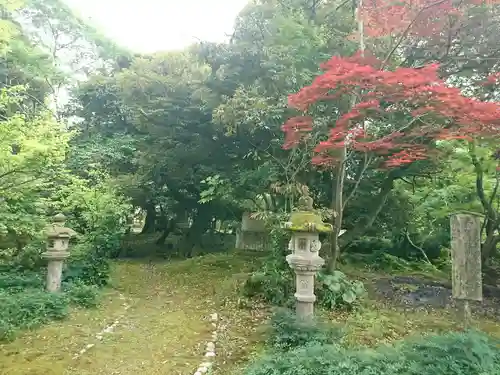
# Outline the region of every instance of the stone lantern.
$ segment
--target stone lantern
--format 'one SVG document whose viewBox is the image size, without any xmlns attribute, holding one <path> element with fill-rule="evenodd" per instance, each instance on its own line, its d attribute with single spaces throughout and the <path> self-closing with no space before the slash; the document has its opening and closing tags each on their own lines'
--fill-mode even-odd
<svg viewBox="0 0 500 375">
<path fill-rule="evenodd" d="M 296 274 L 296 312 L 299 318 L 305 319 L 312 318 L 314 311 L 314 303 L 316 299 L 314 292 L 314 283 L 315 275 L 325 262 L 318 254 L 322 244 L 319 240 L 319 234 L 333 232 L 333 227 L 329 224 L 324 224 L 320 216 L 313 209 L 313 202 L 312 198 L 308 196 L 300 197 L 299 204 L 299 211 L 292 212 L 289 222 L 285 223 L 285 228 L 291 232 L 291 239 L 289 243 L 289 249 L 293 252 L 286 257 L 287 261 Z"/>
<path fill-rule="evenodd" d="M 48 261 L 47 283 L 46 287 L 48 292 L 58 292 L 61 287 L 61 283 L 64 260 L 69 257 L 70 253 L 68 252 L 69 242 L 70 238 L 76 235 L 76 232 L 71 229 L 64 226 L 66 218 L 63 214 L 57 214 L 53 219 L 54 223 L 47 228 L 47 251 L 42 254 L 42 258 L 47 259 Z"/>
</svg>

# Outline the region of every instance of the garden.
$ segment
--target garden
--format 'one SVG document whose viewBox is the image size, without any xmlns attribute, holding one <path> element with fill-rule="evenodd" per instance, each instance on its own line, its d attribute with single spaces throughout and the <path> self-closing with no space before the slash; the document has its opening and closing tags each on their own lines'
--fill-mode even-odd
<svg viewBox="0 0 500 375">
<path fill-rule="evenodd" d="M 0 26 L 0 375 L 63 375 L 110 374 L 359 375 L 500 375 L 500 118 L 498 37 L 500 9 L 494 1 L 347 2 L 332 0 L 251 0 L 235 19 L 232 37 L 226 42 L 199 41 L 179 51 L 136 52 L 118 44 L 60 0 L 3 1 Z"/>
</svg>

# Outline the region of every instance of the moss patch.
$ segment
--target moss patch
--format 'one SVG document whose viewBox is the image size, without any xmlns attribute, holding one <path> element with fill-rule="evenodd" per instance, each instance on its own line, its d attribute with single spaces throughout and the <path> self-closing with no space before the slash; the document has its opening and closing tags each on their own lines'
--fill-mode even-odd
<svg viewBox="0 0 500 375">
<path fill-rule="evenodd" d="M 290 220 L 291 224 L 287 229 L 291 231 L 303 231 L 307 232 L 312 231 L 311 225 L 315 226 L 314 227 L 314 231 L 322 233 L 328 232 L 332 232 L 332 226 L 324 223 L 319 215 L 313 212 L 302 211 L 298 211 L 291 214 Z"/>
</svg>

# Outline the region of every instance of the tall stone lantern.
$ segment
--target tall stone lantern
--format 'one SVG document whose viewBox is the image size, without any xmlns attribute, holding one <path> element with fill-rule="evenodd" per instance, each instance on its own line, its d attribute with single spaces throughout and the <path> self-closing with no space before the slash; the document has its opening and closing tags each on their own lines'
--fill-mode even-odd
<svg viewBox="0 0 500 375">
<path fill-rule="evenodd" d="M 64 226 L 66 218 L 63 214 L 56 214 L 53 219 L 53 223 L 47 230 L 47 251 L 42 254 L 42 258 L 47 259 L 48 263 L 47 281 L 46 288 L 48 292 L 58 292 L 61 287 L 61 283 L 64 260 L 68 258 L 70 254 L 68 251 L 69 243 L 70 238 L 76 235 L 76 232 L 71 229 Z"/>
<path fill-rule="evenodd" d="M 291 232 L 291 239 L 289 243 L 289 249 L 293 252 L 285 258 L 294 271 L 296 276 L 296 312 L 299 318 L 306 319 L 312 318 L 314 314 L 314 303 L 316 299 L 314 292 L 314 283 L 315 275 L 325 262 L 318 254 L 322 244 L 319 240 L 319 234 L 324 233 L 333 232 L 333 227 L 329 224 L 323 223 L 321 216 L 314 212 L 312 198 L 308 196 L 300 197 L 299 204 L 299 211 L 293 212 L 290 217 L 289 221 L 285 223 L 285 228 Z"/>
</svg>

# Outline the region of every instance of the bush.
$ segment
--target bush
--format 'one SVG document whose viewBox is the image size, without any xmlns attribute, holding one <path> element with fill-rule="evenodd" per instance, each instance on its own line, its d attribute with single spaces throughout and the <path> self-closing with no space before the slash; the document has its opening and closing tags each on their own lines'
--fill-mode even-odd
<svg viewBox="0 0 500 375">
<path fill-rule="evenodd" d="M 48 293 L 41 288 L 41 279 L 36 275 L 19 275 L 5 273 L 0 276 L 0 341 L 12 340 L 18 331 L 24 329 L 33 329 L 51 321 L 64 319 L 68 314 L 69 304 L 88 308 L 98 306 L 98 288 L 94 286 L 89 286 L 82 283 L 67 284 L 63 285 L 64 293 Z"/>
<path fill-rule="evenodd" d="M 334 309 L 341 308 L 352 309 L 357 305 L 366 292 L 365 288 L 362 282 L 355 280 L 353 281 L 348 279 L 346 275 L 340 271 L 335 271 L 332 275 L 321 273 L 323 272 L 318 273 L 316 287 L 316 293 L 318 297 L 318 303 L 322 306 L 328 309 Z"/>
<path fill-rule="evenodd" d="M 370 269 L 390 272 L 395 271 L 409 271 L 414 270 L 416 264 L 404 259 L 387 253 L 381 252 L 376 252 L 369 257 Z"/>
<path fill-rule="evenodd" d="M 384 252 L 386 253 L 391 252 L 394 247 L 393 242 L 389 239 L 385 238 L 364 236 L 358 239 L 353 241 L 350 245 L 348 251 L 351 253 L 367 254 L 371 254 L 375 252 Z"/>
<path fill-rule="evenodd" d="M 277 269 L 272 266 L 272 264 L 266 264 L 264 269 L 252 273 L 243 286 L 243 293 L 245 297 L 252 298 L 256 298 L 276 306 L 289 306 L 293 301 L 293 296 L 294 290 L 293 275 L 291 269 Z"/>
<path fill-rule="evenodd" d="M 342 348 L 338 345 L 316 345 L 303 347 L 284 353 L 268 355 L 250 365 L 243 373 L 247 375 L 400 375 L 495 375 L 500 373 L 500 352 L 495 341 L 480 333 L 470 332 L 466 333 L 452 333 L 406 341 L 394 346 L 383 346 L 376 349 L 351 350 Z"/>
<path fill-rule="evenodd" d="M 66 284 L 64 288 L 69 303 L 86 308 L 93 308 L 98 306 L 99 300 L 99 290 L 97 286 L 93 285 L 87 285 L 81 282 Z"/>
<path fill-rule="evenodd" d="M 317 318 L 311 321 L 305 321 L 298 318 L 295 314 L 288 310 L 283 309 L 276 312 L 271 319 L 271 331 L 267 343 L 272 349 L 280 351 L 288 351 L 303 346 L 317 344 L 330 344 L 339 341 L 342 335 L 340 330 L 326 324 L 320 322 Z"/>
<path fill-rule="evenodd" d="M 268 303 L 279 306 L 285 306 L 289 305 L 293 302 L 294 284 L 294 279 L 293 272 L 286 262 L 287 236 L 286 232 L 280 228 L 275 228 L 270 232 L 271 246 L 271 253 L 261 269 L 252 273 L 245 283 L 242 291 L 244 296 L 250 298 L 257 298 Z"/>
<path fill-rule="evenodd" d="M 443 247 L 442 247 L 440 251 L 440 253 L 439 257 L 433 260 L 433 264 L 439 269 L 445 271 L 451 271 L 451 250 L 447 248 Z"/>
<path fill-rule="evenodd" d="M 22 292 L 24 289 L 29 288 L 35 289 L 37 288 L 42 289 L 44 285 L 44 277 L 40 273 L 21 271 L 13 272 L 14 270 L 10 272 L 0 272 L 0 290 L 7 291 L 11 293 Z"/>
<path fill-rule="evenodd" d="M 8 340 L 13 338 L 16 332 L 20 329 L 31 329 L 53 320 L 60 320 L 66 317 L 68 313 L 68 306 L 65 294 L 58 294 L 48 293 L 42 290 L 32 289 L 27 289 L 20 293 L 8 293 L 4 291 L 0 292 L 0 340 Z"/>
<path fill-rule="evenodd" d="M 95 285 L 101 287 L 108 284 L 110 271 L 110 264 L 108 258 L 100 255 L 98 249 L 92 249 L 92 243 L 79 243 L 74 249 L 67 268 L 64 273 L 64 282 L 73 283 L 82 283 L 88 285 Z"/>
<path fill-rule="evenodd" d="M 131 210 L 131 207 L 125 199 L 118 194 L 110 182 L 103 179 L 96 184 L 91 186 L 87 182 L 74 178 L 68 186 L 61 192 L 59 197 L 61 208 L 68 216 L 68 226 L 79 233 L 79 243 L 71 248 L 71 256 L 65 276 L 65 282 L 82 282 L 88 285 L 105 286 L 108 282 L 110 269 L 108 259 L 118 256 L 121 251 L 121 240 L 126 230 L 127 225 L 124 219 Z"/>
</svg>

